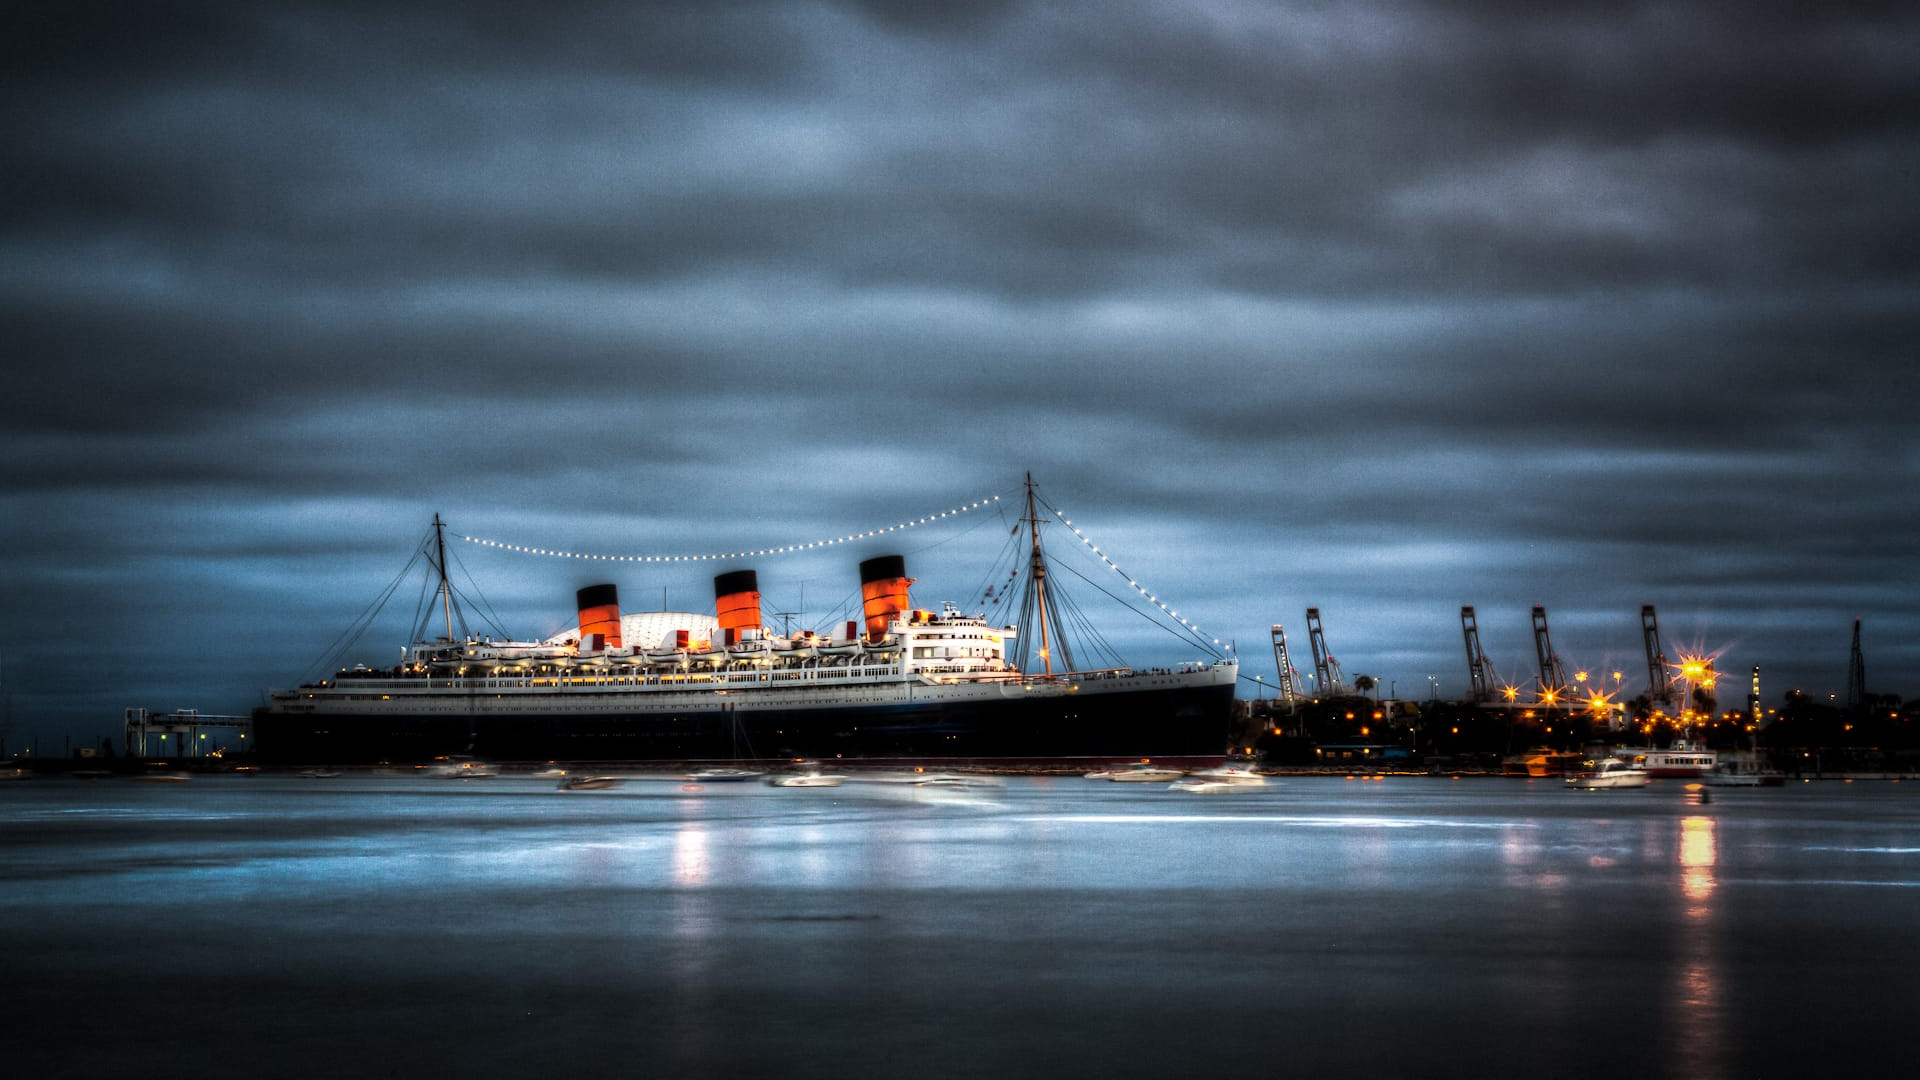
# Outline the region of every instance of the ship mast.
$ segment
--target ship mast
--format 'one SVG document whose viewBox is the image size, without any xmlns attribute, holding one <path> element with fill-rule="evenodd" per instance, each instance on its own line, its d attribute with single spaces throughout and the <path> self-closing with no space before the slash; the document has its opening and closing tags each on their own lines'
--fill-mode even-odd
<svg viewBox="0 0 1920 1080">
<path fill-rule="evenodd" d="M 451 590 L 446 569 L 446 554 L 444 540 L 444 524 L 436 512 L 433 524 L 436 542 L 436 566 L 439 576 L 439 590 L 445 618 L 446 634 L 445 640 L 450 644 L 454 643 L 451 595 Z"/>
<path fill-rule="evenodd" d="M 1048 622 L 1046 606 L 1047 581 L 1045 564 L 1040 543 L 1033 481 L 1029 471 L 1025 479 L 1027 506 L 1026 520 L 1029 524 L 1031 537 L 1030 584 L 1038 604 L 1038 621 L 1041 643 L 1040 654 L 1045 675 L 1051 677 L 1051 651 L 1048 633 Z"/>
<path fill-rule="evenodd" d="M 1038 516 L 1035 486 L 1029 473 L 1026 478 L 1027 514 L 1022 520 L 1028 524 L 1030 536 L 1029 572 L 1019 620 L 1020 641 L 1031 641 L 1028 632 L 1037 619 L 1044 677 L 1053 677 L 1053 652 L 1058 649 L 1063 673 L 1075 670 L 1071 647 L 1062 621 L 1063 607 L 1062 598 L 1053 593 L 1038 529 L 1044 521 Z"/>
</svg>

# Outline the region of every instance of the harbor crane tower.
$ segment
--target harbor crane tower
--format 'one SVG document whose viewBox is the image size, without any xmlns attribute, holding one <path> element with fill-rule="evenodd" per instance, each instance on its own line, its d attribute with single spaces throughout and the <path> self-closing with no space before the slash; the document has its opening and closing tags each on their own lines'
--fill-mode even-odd
<svg viewBox="0 0 1920 1080">
<path fill-rule="evenodd" d="M 1859 713 L 1866 704 L 1867 696 L 1865 686 L 1864 663 L 1861 641 L 1861 618 L 1855 618 L 1853 626 L 1846 697 L 1846 708 L 1851 713 Z"/>
<path fill-rule="evenodd" d="M 1642 605 L 1641 618 L 1649 678 L 1648 698 L 1650 704 L 1669 709 L 1675 705 L 1673 689 L 1657 623 L 1655 605 Z"/>
<path fill-rule="evenodd" d="M 1279 698 L 1289 710 L 1297 710 L 1299 703 L 1299 694 L 1297 686 L 1297 673 L 1290 661 L 1284 629 L 1281 624 L 1272 624 L 1271 633 L 1278 674 L 1278 690 Z"/>
<path fill-rule="evenodd" d="M 1562 661 L 1554 651 L 1551 643 L 1546 611 L 1543 605 L 1533 605 L 1532 616 L 1542 695 L 1551 692 L 1556 696 L 1566 690 L 1567 680 Z"/>
<path fill-rule="evenodd" d="M 1481 648 L 1474 608 L 1468 604 L 1461 607 L 1461 620 L 1469 667 L 1471 701 L 1482 703 L 1494 701 L 1497 693 L 1498 678 L 1491 661 Z"/>
<path fill-rule="evenodd" d="M 1310 607 L 1305 611 L 1310 644 L 1314 659 L 1316 676 L 1320 685 L 1320 694 L 1327 697 L 1335 697 L 1344 694 L 1346 689 L 1343 675 L 1337 661 L 1327 649 L 1319 610 L 1315 607 Z"/>
</svg>

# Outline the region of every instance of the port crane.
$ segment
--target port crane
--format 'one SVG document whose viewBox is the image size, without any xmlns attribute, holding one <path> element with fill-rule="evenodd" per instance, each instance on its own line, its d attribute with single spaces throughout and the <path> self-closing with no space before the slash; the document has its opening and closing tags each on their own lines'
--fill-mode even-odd
<svg viewBox="0 0 1920 1080">
<path fill-rule="evenodd" d="M 1554 651 L 1551 643 L 1546 611 L 1543 605 L 1533 605 L 1532 618 L 1540 676 L 1542 697 L 1550 694 L 1556 698 L 1566 690 L 1567 679 L 1562 661 Z"/>
<path fill-rule="evenodd" d="M 1846 707 L 1849 713 L 1858 713 L 1865 707 L 1867 699 L 1865 686 L 1864 661 L 1861 643 L 1861 618 L 1855 618 L 1853 626 L 1846 697 Z"/>
<path fill-rule="evenodd" d="M 1658 626 L 1655 605 L 1642 605 L 1641 618 L 1649 678 L 1648 700 L 1650 704 L 1670 709 L 1675 705 L 1672 684 Z"/>
<path fill-rule="evenodd" d="M 1461 609 L 1461 619 L 1464 639 L 1469 665 L 1471 700 L 1477 703 L 1491 702 L 1495 700 L 1498 686 L 1498 678 L 1491 661 L 1481 647 L 1474 607 L 1464 604 Z"/>
<path fill-rule="evenodd" d="M 1272 640 L 1278 675 L 1278 688 L 1279 698 L 1289 710 L 1298 709 L 1299 693 L 1297 687 L 1297 673 L 1290 661 L 1284 629 L 1281 624 L 1272 624 L 1271 629 Z"/>
<path fill-rule="evenodd" d="M 1320 685 L 1320 695 L 1328 697 L 1340 696 L 1346 692 L 1344 677 L 1337 660 L 1327 650 L 1320 614 L 1317 607 L 1310 607 L 1305 611 L 1310 644 L 1314 659 L 1316 676 Z"/>
</svg>

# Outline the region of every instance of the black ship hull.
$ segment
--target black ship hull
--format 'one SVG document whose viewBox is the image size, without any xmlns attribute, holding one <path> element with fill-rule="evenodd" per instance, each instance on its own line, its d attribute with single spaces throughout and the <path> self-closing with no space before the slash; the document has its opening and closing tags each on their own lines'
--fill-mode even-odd
<svg viewBox="0 0 1920 1080">
<path fill-rule="evenodd" d="M 377 712 L 255 710 L 256 751 L 262 761 L 278 765 L 404 764 L 463 754 L 493 762 L 672 762 L 814 758 L 896 763 L 921 761 L 1016 766 L 1140 757 L 1219 759 L 1227 750 L 1233 686 L 1227 681 L 1071 697 L 961 701 L 924 700 L 841 709 L 716 706 L 679 712 L 604 710 L 564 712 L 397 709 Z"/>
</svg>

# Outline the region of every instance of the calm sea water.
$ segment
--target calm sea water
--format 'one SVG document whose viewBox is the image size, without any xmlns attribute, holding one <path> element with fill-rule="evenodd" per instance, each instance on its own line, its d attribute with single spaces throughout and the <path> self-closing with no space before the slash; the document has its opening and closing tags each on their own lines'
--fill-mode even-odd
<svg viewBox="0 0 1920 1080">
<path fill-rule="evenodd" d="M 1920 996 L 1920 785 L 1821 782 L 1767 790 L 1717 790 L 1704 806 L 1672 780 L 1639 791 L 1569 792 L 1552 781 L 1282 778 L 1261 791 L 1197 797 L 1150 786 L 1025 777 L 962 791 L 869 784 L 822 790 L 633 781 L 619 791 L 558 793 L 550 780 L 249 777 L 170 783 L 37 780 L 0 785 L 0 913 L 6 926 L 4 1004 L 8 1073 L 17 1076 L 546 1076 L 577 1068 L 614 1076 L 918 1077 L 1271 1075 L 1804 1077 L 1863 1067 L 1908 1074 L 1919 1051 L 1908 1028 Z"/>
</svg>

